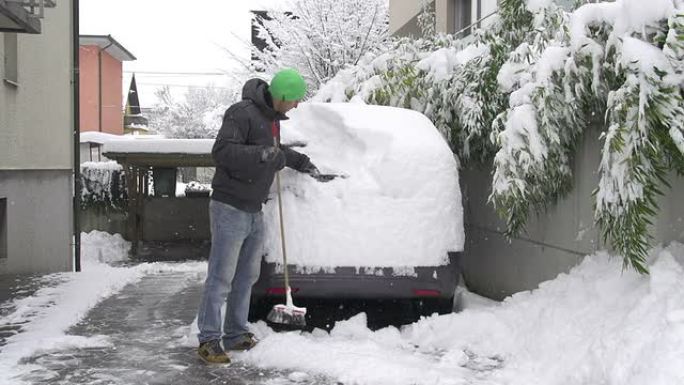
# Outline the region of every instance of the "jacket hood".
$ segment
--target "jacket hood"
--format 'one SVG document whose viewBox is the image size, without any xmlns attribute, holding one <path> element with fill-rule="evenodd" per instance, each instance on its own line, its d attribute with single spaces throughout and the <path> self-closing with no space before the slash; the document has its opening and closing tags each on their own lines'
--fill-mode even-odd
<svg viewBox="0 0 684 385">
<path fill-rule="evenodd" d="M 272 97 L 268 89 L 268 83 L 263 80 L 258 78 L 254 78 L 247 81 L 244 85 L 242 91 L 242 99 L 252 101 L 269 119 L 282 120 L 289 119 L 285 115 L 274 110 L 273 107 Z"/>
</svg>

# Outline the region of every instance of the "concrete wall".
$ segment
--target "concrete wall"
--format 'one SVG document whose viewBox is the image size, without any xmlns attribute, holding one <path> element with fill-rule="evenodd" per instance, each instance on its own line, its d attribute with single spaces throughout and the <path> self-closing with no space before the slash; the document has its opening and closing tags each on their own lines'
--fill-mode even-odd
<svg viewBox="0 0 684 385">
<path fill-rule="evenodd" d="M 81 232 L 90 232 L 94 230 L 104 231 L 113 234 L 120 234 L 124 237 L 127 233 L 126 228 L 126 213 L 123 211 L 100 207 L 89 207 L 89 208 L 79 210 L 79 223 Z"/>
<path fill-rule="evenodd" d="M 101 95 L 102 99 L 100 104 L 100 81 L 99 46 L 81 46 L 79 50 L 80 66 L 80 123 L 81 131 L 99 131 L 114 134 L 123 135 L 122 69 L 122 63 L 104 51 L 101 54 L 102 67 L 101 80 L 102 84 Z M 102 112 L 102 121 L 100 125 L 100 108 Z"/>
<path fill-rule="evenodd" d="M 415 16 L 419 13 L 421 5 L 421 0 L 389 0 L 389 30 L 390 34 L 395 35 L 407 36 L 410 35 L 416 36 L 419 34 L 419 30 L 415 22 Z M 406 24 L 412 24 L 407 27 Z"/>
<path fill-rule="evenodd" d="M 87 142 L 83 142 L 79 144 L 80 159 L 79 157 L 81 163 L 90 161 L 97 162 L 103 162 L 110 161 L 110 159 L 102 155 L 103 151 L 103 145 L 101 144 Z"/>
<path fill-rule="evenodd" d="M 566 272 L 585 256 L 605 247 L 601 242 L 599 231 L 593 224 L 592 192 L 598 181 L 597 171 L 600 159 L 600 144 L 597 131 L 586 133 L 574 163 L 574 188 L 568 196 L 550 207 L 545 213 L 530 215 L 526 233 L 509 243 L 503 235 L 505 225 L 486 201 L 491 192 L 491 169 L 461 170 L 461 187 L 463 191 L 466 229 L 466 244 L 464 254 L 464 279 L 471 290 L 489 297 L 499 299 L 519 291 L 533 289 L 542 281 L 555 278 L 559 273 Z M 684 178 L 672 175 L 672 187 L 660 201 L 660 209 L 653 231 L 658 242 L 684 241 Z"/>
<path fill-rule="evenodd" d="M 8 259 L 0 260 L 0 274 L 11 273 L 25 273 L 67 271 L 72 269 L 72 217 L 71 170 L 44 170 L 4 171 L 0 170 L 0 198 L 6 198 L 7 232 Z"/>
<path fill-rule="evenodd" d="M 58 1 L 55 8 L 47 8 L 42 23 L 42 34 L 17 34 L 18 86 L 0 81 L 0 197 L 7 200 L 7 238 L 8 256 L 0 262 L 0 273 L 65 271 L 72 269 L 72 236 L 73 220 L 72 215 L 73 113 L 73 101 L 71 89 L 72 73 L 72 1 Z M 4 39 L 0 39 L 0 57 L 5 55 Z M 0 65 L 0 71 L 4 71 L 4 66 Z"/>
<path fill-rule="evenodd" d="M 143 241 L 200 241 L 210 239 L 209 217 L 208 213 L 209 197 L 203 198 L 167 198 L 147 197 L 145 201 L 143 216 Z"/>
<path fill-rule="evenodd" d="M 0 169 L 70 169 L 72 161 L 72 152 L 71 117 L 72 113 L 71 88 L 71 2 L 60 0 L 55 8 L 45 10 L 47 16 L 43 20 L 43 31 L 40 35 L 18 34 L 18 88 L 6 83 L 0 83 Z M 0 55 L 4 55 L 4 47 L 0 46 Z M 5 45 L 1 38 L 0 44 Z"/>
</svg>

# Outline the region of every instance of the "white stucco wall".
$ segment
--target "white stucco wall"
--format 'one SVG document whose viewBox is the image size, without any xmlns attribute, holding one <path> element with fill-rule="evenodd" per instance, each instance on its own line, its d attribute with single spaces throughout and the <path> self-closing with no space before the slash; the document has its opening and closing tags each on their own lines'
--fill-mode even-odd
<svg viewBox="0 0 684 385">
<path fill-rule="evenodd" d="M 405 35 L 418 33 L 418 29 L 414 19 L 416 15 L 420 12 L 421 4 L 421 0 L 390 0 L 390 33 Z M 471 1 L 471 21 L 474 22 L 478 20 L 477 13 L 477 4 L 478 0 L 435 0 L 435 15 L 436 31 L 446 33 L 455 33 L 455 1 Z M 498 9 L 498 0 L 481 0 L 481 17 L 488 15 Z M 486 26 L 492 19 L 484 21 L 482 25 Z"/>
<path fill-rule="evenodd" d="M 420 0 L 389 0 L 389 12 L 390 16 L 389 25 L 389 30 L 390 34 L 394 34 L 420 12 L 421 2 Z"/>
<path fill-rule="evenodd" d="M 6 202 L 5 218 L 7 238 L 2 247 L 7 250 L 6 257 L 0 259 L 0 273 L 39 273 L 71 270 L 73 265 L 73 152 L 73 131 L 74 127 L 72 81 L 72 0 L 56 0 L 56 8 L 46 8 L 41 34 L 17 34 L 18 87 L 0 79 L 0 197 Z M 5 55 L 4 36 L 0 32 L 0 58 Z M 0 61 L 0 78 L 4 78 L 5 67 Z"/>
<path fill-rule="evenodd" d="M 42 21 L 42 33 L 37 35 L 25 34 L 18 34 L 18 88 L 0 81 L 0 169 L 63 169 L 71 169 L 72 161 L 72 140 L 71 129 L 72 125 L 71 74 L 71 0 L 58 0 L 55 8 L 45 9 L 45 17 Z M 4 39 L 0 39 L 0 55 L 4 56 Z M 4 66 L 0 66 L 0 71 L 4 71 Z"/>
</svg>

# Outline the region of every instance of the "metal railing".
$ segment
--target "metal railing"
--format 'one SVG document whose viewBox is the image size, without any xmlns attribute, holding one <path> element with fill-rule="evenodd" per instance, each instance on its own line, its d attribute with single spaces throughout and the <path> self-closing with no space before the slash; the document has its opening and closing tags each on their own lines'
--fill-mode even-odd
<svg viewBox="0 0 684 385">
<path fill-rule="evenodd" d="M 44 12 L 45 8 L 52 8 L 56 6 L 56 0 L 5 0 L 5 2 L 10 3 L 14 3 L 20 5 L 26 9 L 30 16 L 41 19 L 44 18 Z"/>
</svg>

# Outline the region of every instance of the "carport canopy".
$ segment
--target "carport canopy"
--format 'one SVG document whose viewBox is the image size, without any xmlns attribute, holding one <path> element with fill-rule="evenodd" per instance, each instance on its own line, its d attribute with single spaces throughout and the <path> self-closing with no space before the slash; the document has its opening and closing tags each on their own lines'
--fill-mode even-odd
<svg viewBox="0 0 684 385">
<path fill-rule="evenodd" d="M 152 168 L 205 167 L 214 167 L 211 152 L 214 143 L 214 139 L 137 139 L 133 140 L 109 141 L 104 144 L 103 155 L 121 164 L 124 170 L 126 178 L 128 225 L 127 223 L 128 238 L 132 243 L 132 253 L 136 255 L 139 242 L 142 238 L 142 216 L 148 184 L 148 171 Z"/>
</svg>

